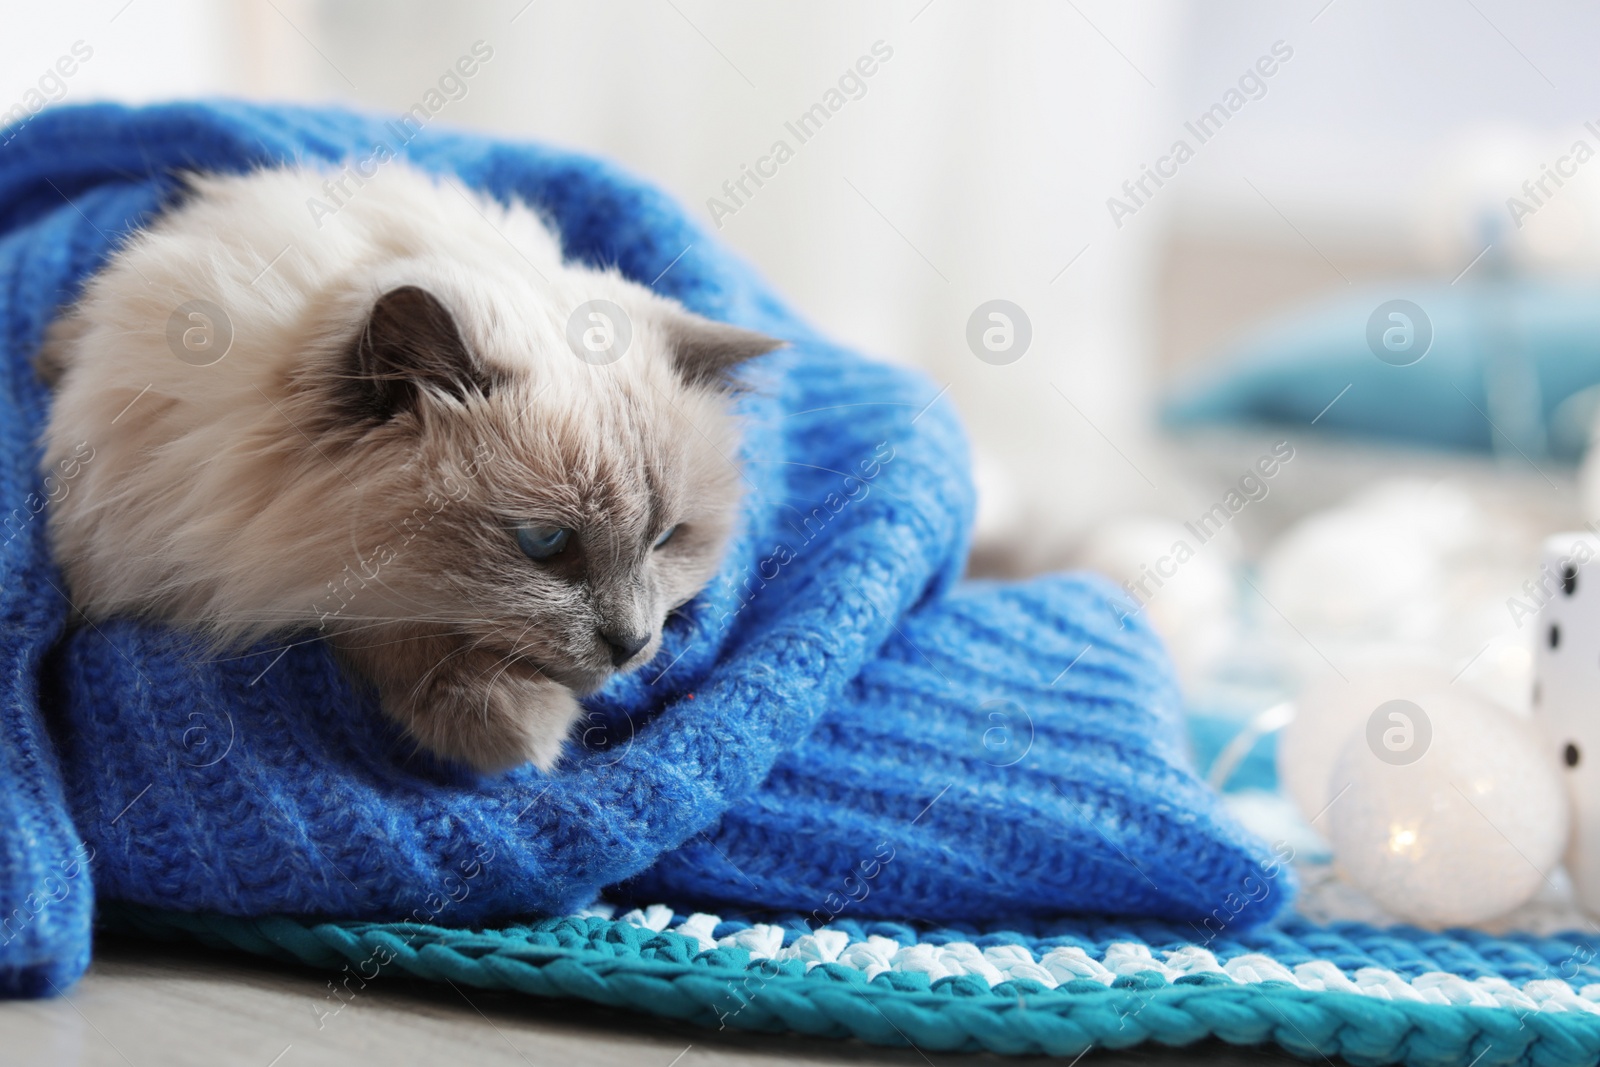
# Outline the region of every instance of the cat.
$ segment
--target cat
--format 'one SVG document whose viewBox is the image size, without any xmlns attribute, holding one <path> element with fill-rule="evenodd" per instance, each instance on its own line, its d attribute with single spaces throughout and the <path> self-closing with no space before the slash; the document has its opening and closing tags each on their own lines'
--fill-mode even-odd
<svg viewBox="0 0 1600 1067">
<path fill-rule="evenodd" d="M 311 167 L 268 168 L 238 176 L 187 176 L 177 204 L 121 246 L 49 329 L 37 365 L 54 390 L 42 465 L 51 471 L 88 441 L 95 455 L 48 513 L 48 533 L 76 613 L 91 621 L 126 615 L 196 628 L 219 651 L 302 630 L 327 638 L 348 666 L 375 686 L 381 705 L 424 749 L 489 774 L 528 762 L 547 770 L 557 764 L 584 695 L 656 655 L 667 615 L 693 598 L 716 574 L 740 506 L 736 396 L 743 364 L 781 344 L 768 336 L 702 318 L 616 272 L 563 261 L 559 237 L 529 205 L 500 203 L 393 161 L 354 189 Z"/>
</svg>

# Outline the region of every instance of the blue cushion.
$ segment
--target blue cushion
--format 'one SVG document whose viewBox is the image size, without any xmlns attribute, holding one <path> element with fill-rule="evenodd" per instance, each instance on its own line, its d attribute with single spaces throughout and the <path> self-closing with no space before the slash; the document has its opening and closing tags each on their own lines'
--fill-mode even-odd
<svg viewBox="0 0 1600 1067">
<path fill-rule="evenodd" d="M 1170 427 L 1260 423 L 1304 425 L 1378 439 L 1475 452 L 1518 449 L 1532 457 L 1576 458 L 1586 442 L 1586 414 L 1561 405 L 1600 381 L 1600 281 L 1467 276 L 1453 286 L 1441 281 L 1414 280 L 1362 287 L 1278 317 L 1235 343 L 1168 391 L 1163 418 Z M 1419 332 L 1431 326 L 1431 344 L 1419 360 L 1408 362 L 1417 352 L 1388 351 L 1380 359 L 1369 340 L 1369 329 L 1381 349 L 1383 330 L 1396 329 L 1390 340 L 1403 347 L 1407 322 L 1374 313 L 1396 299 L 1420 306 L 1427 321 L 1408 324 Z"/>
</svg>

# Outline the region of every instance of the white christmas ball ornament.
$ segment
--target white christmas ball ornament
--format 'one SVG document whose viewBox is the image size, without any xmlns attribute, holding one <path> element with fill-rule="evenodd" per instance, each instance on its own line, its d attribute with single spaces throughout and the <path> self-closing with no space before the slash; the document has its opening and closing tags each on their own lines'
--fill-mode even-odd
<svg viewBox="0 0 1600 1067">
<path fill-rule="evenodd" d="M 1471 924 L 1499 916 L 1529 899 L 1560 860 L 1567 836 L 1568 804 L 1559 772 L 1538 742 L 1529 723 L 1472 694 L 1451 689 L 1386 703 L 1373 710 L 1364 729 L 1348 740 L 1334 767 L 1334 779 L 1348 784 L 1327 810 L 1326 828 L 1340 874 L 1396 917 L 1429 926 Z"/>
<path fill-rule="evenodd" d="M 1268 603 L 1312 638 L 1415 641 L 1427 638 L 1437 630 L 1442 614 L 1443 572 L 1438 547 L 1424 531 L 1394 521 L 1380 508 L 1344 508 L 1315 514 L 1295 525 L 1276 542 L 1262 562 L 1262 593 Z"/>
<path fill-rule="evenodd" d="M 1295 700 L 1295 715 L 1279 737 L 1276 754 L 1278 777 L 1302 814 L 1320 833 L 1327 834 L 1325 809 L 1345 782 L 1333 782 L 1334 765 L 1349 738 L 1361 732 L 1373 711 L 1388 700 L 1415 699 L 1425 693 L 1447 687 L 1451 677 L 1442 661 L 1420 653 L 1376 653 L 1347 659 L 1342 676 L 1324 665 L 1304 681 Z"/>
</svg>

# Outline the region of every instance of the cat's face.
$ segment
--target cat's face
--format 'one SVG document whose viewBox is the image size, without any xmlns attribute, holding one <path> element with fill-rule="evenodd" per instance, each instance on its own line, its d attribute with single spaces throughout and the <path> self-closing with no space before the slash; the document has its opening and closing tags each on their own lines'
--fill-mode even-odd
<svg viewBox="0 0 1600 1067">
<path fill-rule="evenodd" d="M 636 311 L 633 346 L 617 365 L 588 365 L 565 349 L 530 354 L 474 350 L 494 345 L 426 290 L 407 286 L 385 293 L 323 387 L 353 461 L 365 464 L 356 511 L 372 551 L 333 603 L 331 624 L 349 631 L 367 621 L 408 620 L 461 635 L 469 646 L 495 653 L 509 670 L 535 670 L 579 693 L 594 690 L 616 671 L 640 667 L 656 655 L 667 616 L 699 592 L 719 568 L 740 499 L 736 425 L 729 411 L 727 370 L 778 343 L 758 335 L 702 320 L 657 300 Z"/>
</svg>

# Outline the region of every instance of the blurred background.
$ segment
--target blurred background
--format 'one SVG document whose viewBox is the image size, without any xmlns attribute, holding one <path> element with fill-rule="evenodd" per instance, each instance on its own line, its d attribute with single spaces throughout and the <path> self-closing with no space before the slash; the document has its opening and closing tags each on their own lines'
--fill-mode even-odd
<svg viewBox="0 0 1600 1067">
<path fill-rule="evenodd" d="M 1270 773 L 1270 750 L 1250 746 L 1283 725 L 1282 703 L 1376 655 L 1425 661 L 1518 715 L 1528 715 L 1543 538 L 1600 517 L 1600 475 L 1585 468 L 1599 385 L 1600 154 L 1600 9 L 1559 0 L 1109 2 L 721 2 L 717 0 L 97 0 L 60 6 L 0 2 L 0 109 L 14 122 L 50 102 L 145 101 L 214 94 L 404 111 L 421 103 L 433 122 L 555 143 L 609 157 L 671 191 L 826 331 L 868 353 L 924 369 L 965 417 L 975 444 L 982 513 L 973 571 L 1000 576 L 1082 564 L 1108 572 L 1170 642 L 1196 715 L 1198 754 L 1220 785 Z M 469 79 L 450 71 L 466 55 L 480 60 Z"/>
<path fill-rule="evenodd" d="M 1600 14 L 1581 4 L 1424 0 L 1399 8 L 1370 1 L 1109 3 L 720 3 L 703 0 L 473 0 L 445 5 L 409 0 L 99 0 L 60 6 L 6 3 L 0 105 L 13 117 L 46 101 L 156 100 L 210 93 L 401 111 L 418 103 L 477 41 L 493 55 L 435 114 L 433 121 L 554 142 L 614 158 L 683 199 L 822 327 L 872 353 L 927 368 L 966 416 L 987 462 L 991 527 L 1028 518 L 1038 552 L 1048 555 L 1102 516 L 1171 500 L 1153 420 L 1161 390 L 1261 322 L 1316 297 L 1399 277 L 1453 278 L 1484 249 L 1529 268 L 1581 271 L 1600 261 L 1600 167 L 1583 170 L 1531 214 L 1514 222 L 1504 202 L 1558 159 L 1584 131 L 1599 74 L 1583 50 Z M 1033 336 L 1024 356 L 999 367 L 973 359 L 964 334 L 970 313 L 988 299 L 1010 300 L 1029 316 Z M 876 47 L 888 57 L 804 145 L 785 129 Z M 709 204 L 781 139 L 796 151 L 746 203 L 723 215 Z M 1183 140 L 1193 151 L 1170 178 L 1125 192 Z M 75 49 L 91 53 L 69 77 L 51 73 Z M 1243 105 L 1196 127 L 1196 117 L 1237 100 Z"/>
</svg>

